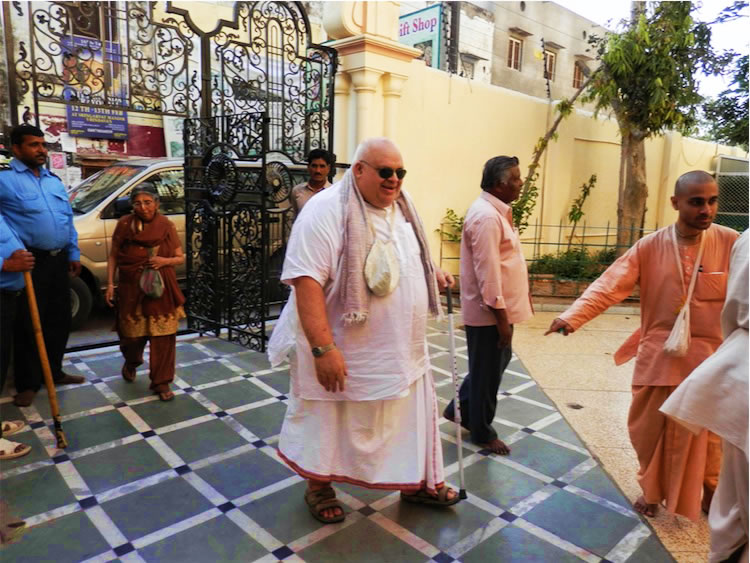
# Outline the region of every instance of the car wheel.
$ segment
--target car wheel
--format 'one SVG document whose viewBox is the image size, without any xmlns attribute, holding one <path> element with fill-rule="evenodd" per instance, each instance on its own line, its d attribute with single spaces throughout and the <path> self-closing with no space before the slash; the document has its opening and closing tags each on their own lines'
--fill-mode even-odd
<svg viewBox="0 0 750 563">
<path fill-rule="evenodd" d="M 71 329 L 76 330 L 82 327 L 87 320 L 91 311 L 93 302 L 93 297 L 90 289 L 83 279 L 76 277 L 71 280 L 71 306 L 72 320 Z"/>
</svg>

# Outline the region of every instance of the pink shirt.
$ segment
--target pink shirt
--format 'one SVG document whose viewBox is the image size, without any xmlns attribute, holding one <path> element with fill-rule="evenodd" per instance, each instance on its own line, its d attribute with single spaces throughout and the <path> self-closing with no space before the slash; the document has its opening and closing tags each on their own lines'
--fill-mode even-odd
<svg viewBox="0 0 750 563">
<path fill-rule="evenodd" d="M 688 355 L 680 358 L 664 354 L 662 347 L 671 331 L 684 296 L 671 238 L 672 226 L 666 227 L 641 239 L 606 270 L 560 318 L 576 329 L 630 295 L 636 284 L 640 284 L 641 327 L 623 345 L 614 357 L 618 365 L 636 356 L 632 385 L 669 386 L 679 385 L 693 369 L 715 351 L 722 342 L 720 315 L 725 300 L 728 268 L 731 249 L 738 235 L 737 231 L 713 224 L 703 235 L 707 237 L 690 308 L 691 324 L 691 342 Z M 697 246 L 680 249 L 686 288 L 689 283 L 693 263 L 697 254 Z"/>
<path fill-rule="evenodd" d="M 529 291 L 527 269 L 518 234 L 513 227 L 511 207 L 496 197 L 483 191 L 480 196 L 470 207 L 465 218 L 461 242 L 460 265 L 461 304 L 464 323 L 471 326 L 488 326 L 496 324 L 495 317 L 489 308 L 505 310 L 509 323 L 514 324 L 531 318 L 533 314 Z"/>
</svg>

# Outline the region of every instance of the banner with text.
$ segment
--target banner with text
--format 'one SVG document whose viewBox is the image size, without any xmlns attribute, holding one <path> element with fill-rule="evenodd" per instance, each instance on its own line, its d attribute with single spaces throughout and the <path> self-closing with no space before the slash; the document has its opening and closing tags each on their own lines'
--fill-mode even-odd
<svg viewBox="0 0 750 563">
<path fill-rule="evenodd" d="M 427 66 L 440 69 L 442 55 L 441 51 L 442 21 L 442 4 L 435 4 L 426 8 L 399 17 L 399 42 L 420 49 L 423 53 L 423 58 Z"/>
</svg>

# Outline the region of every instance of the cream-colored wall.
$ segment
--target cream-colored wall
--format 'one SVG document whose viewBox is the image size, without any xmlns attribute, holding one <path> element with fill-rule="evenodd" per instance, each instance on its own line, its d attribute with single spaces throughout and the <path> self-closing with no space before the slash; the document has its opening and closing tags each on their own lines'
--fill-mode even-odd
<svg viewBox="0 0 750 563">
<path fill-rule="evenodd" d="M 437 258 L 441 249 L 437 230 L 448 207 L 462 215 L 478 195 L 483 164 L 489 158 L 502 154 L 518 156 L 524 171 L 530 160 L 534 144 L 547 131 L 547 101 L 499 87 L 466 80 L 427 67 L 419 60 L 409 65 L 409 75 L 403 87 L 399 104 L 395 140 L 401 149 L 408 172 L 404 187 L 414 198 L 429 234 L 433 255 Z M 589 112 L 579 111 L 560 124 L 558 140 L 549 145 L 546 167 L 541 169 L 538 185 L 544 189 L 531 220 L 550 225 L 564 224 L 572 201 L 578 196 L 581 184 L 594 172 L 599 180 L 584 207 L 587 237 L 597 233 L 590 227 L 616 226 L 620 147 L 618 129 L 615 121 L 601 115 L 596 120 Z M 649 196 L 647 202 L 646 229 L 652 229 L 671 223 L 677 217 L 669 201 L 674 181 L 685 171 L 696 169 L 712 170 L 715 154 L 747 155 L 741 150 L 699 140 L 682 138 L 678 133 L 647 140 L 646 155 Z M 383 134 L 380 125 L 381 107 L 377 102 L 369 136 Z M 557 228 L 542 233 L 545 240 L 557 240 Z M 532 226 L 524 234 L 524 239 L 534 238 Z M 347 156 L 349 160 L 355 147 L 350 143 Z M 353 106 L 356 94 L 352 92 L 349 100 Z M 338 114 L 335 119 L 352 119 Z"/>
</svg>

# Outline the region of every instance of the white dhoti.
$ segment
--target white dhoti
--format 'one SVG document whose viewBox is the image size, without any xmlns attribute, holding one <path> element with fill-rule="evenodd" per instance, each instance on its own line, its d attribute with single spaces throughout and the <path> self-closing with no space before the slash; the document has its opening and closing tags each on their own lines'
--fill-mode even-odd
<svg viewBox="0 0 750 563">
<path fill-rule="evenodd" d="M 442 450 L 438 427 L 439 416 L 433 380 L 429 369 L 426 374 L 412 383 L 406 396 L 394 399 L 367 401 L 335 401 L 305 400 L 291 395 L 280 435 L 279 450 L 281 458 L 302 477 L 322 481 L 344 482 L 369 488 L 414 490 L 424 488 L 433 493 L 444 482 Z"/>
<path fill-rule="evenodd" d="M 748 458 L 741 449 L 724 440 L 723 451 L 722 470 L 717 489 L 712 500 L 708 519 L 711 532 L 711 550 L 709 556 L 709 563 L 725 561 L 736 551 L 744 545 L 744 549 L 738 561 L 747 563 L 748 559 L 747 531 L 749 526 L 748 509 Z"/>
</svg>

